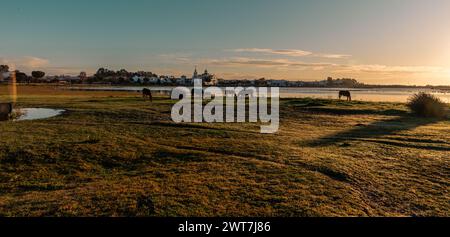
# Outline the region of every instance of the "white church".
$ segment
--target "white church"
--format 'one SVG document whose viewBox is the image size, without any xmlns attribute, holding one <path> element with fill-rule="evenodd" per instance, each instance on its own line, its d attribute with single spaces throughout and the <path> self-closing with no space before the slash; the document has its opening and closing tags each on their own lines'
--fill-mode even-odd
<svg viewBox="0 0 450 237">
<path fill-rule="evenodd" d="M 199 74 L 197 70 L 197 68 L 196 66 L 192 77 L 192 81 L 195 79 L 201 79 L 203 83 L 203 85 L 208 86 L 212 86 L 217 85 L 218 81 L 215 75 L 209 73 L 207 69 L 206 68 L 203 74 Z"/>
</svg>

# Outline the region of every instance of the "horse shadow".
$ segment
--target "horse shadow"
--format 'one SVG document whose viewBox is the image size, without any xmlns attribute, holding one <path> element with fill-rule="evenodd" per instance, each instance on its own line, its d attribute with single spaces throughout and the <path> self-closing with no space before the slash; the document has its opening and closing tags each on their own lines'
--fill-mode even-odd
<svg viewBox="0 0 450 237">
<path fill-rule="evenodd" d="M 432 146 L 429 145 L 430 141 L 425 139 L 385 139 L 386 136 L 397 135 L 402 132 L 412 130 L 416 128 L 440 122 L 443 119 L 425 118 L 415 117 L 409 114 L 400 116 L 396 116 L 390 119 L 378 121 L 368 124 L 359 124 L 355 125 L 355 128 L 322 137 L 312 141 L 308 142 L 308 145 L 314 147 L 318 147 L 334 145 L 345 146 L 351 146 L 350 141 L 366 141 L 381 144 L 399 146 L 413 148 L 450 151 L 450 146 Z M 424 143 L 429 143 L 426 145 L 421 145 Z M 422 143 L 418 145 L 416 142 Z"/>
</svg>

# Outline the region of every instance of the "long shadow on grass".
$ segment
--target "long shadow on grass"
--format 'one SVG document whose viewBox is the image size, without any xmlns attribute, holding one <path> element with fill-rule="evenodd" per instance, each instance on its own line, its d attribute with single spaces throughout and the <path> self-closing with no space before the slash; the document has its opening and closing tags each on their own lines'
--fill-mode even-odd
<svg viewBox="0 0 450 237">
<path fill-rule="evenodd" d="M 310 113 L 321 113 L 335 115 L 375 115 L 396 116 L 406 116 L 408 115 L 407 111 L 403 110 L 393 109 L 382 110 L 366 109 L 348 109 L 334 108 L 308 107 L 303 107 L 302 111 Z"/>
<path fill-rule="evenodd" d="M 373 123 L 365 125 L 361 124 L 355 126 L 355 128 L 320 138 L 309 143 L 308 145 L 315 147 L 332 145 L 351 146 L 346 142 L 355 141 L 360 141 L 371 142 L 381 144 L 412 148 L 433 150 L 442 151 L 450 151 L 450 147 L 443 146 L 442 141 L 433 141 L 438 146 L 431 146 L 429 141 L 426 145 L 414 143 L 407 143 L 410 142 L 419 142 L 414 140 L 406 141 L 394 138 L 390 139 L 384 136 L 394 135 L 404 131 L 412 130 L 418 127 L 436 123 L 443 120 L 427 118 L 420 118 L 406 115 L 404 116 L 397 116 L 391 119 L 373 122 Z"/>
</svg>

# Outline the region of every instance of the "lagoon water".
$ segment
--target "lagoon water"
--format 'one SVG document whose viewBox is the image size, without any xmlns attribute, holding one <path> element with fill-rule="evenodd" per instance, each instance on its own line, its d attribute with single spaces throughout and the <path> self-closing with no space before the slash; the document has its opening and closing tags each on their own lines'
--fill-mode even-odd
<svg viewBox="0 0 450 237">
<path fill-rule="evenodd" d="M 400 88 L 388 88 L 366 89 L 347 89 L 325 88 L 283 88 L 279 90 L 282 98 L 287 98 L 306 97 L 332 99 L 338 98 L 338 92 L 341 90 L 347 90 L 351 91 L 353 100 L 367 101 L 380 102 L 400 102 L 402 103 L 407 102 L 410 97 L 415 94 L 420 92 L 424 92 L 432 94 L 436 96 L 446 103 L 450 103 L 450 91 L 426 89 Z"/>
<path fill-rule="evenodd" d="M 353 100 L 380 102 L 400 102 L 402 103 L 407 102 L 409 97 L 418 92 L 425 92 L 433 94 L 446 103 L 450 103 L 450 90 L 444 90 L 423 89 L 407 88 L 380 88 L 372 89 L 342 88 L 316 88 L 298 87 L 294 88 L 280 88 L 280 98 L 302 98 L 306 97 L 328 99 L 338 99 L 338 91 L 343 90 L 347 90 L 351 91 Z M 112 86 L 110 87 L 74 87 L 68 89 L 79 90 L 88 90 L 111 91 L 140 91 L 145 87 L 120 87 Z M 176 87 L 147 87 L 154 91 L 168 94 Z"/>
<path fill-rule="evenodd" d="M 63 110 L 54 109 L 42 108 L 24 108 L 22 109 L 18 109 L 21 115 L 16 119 L 14 120 L 19 121 L 36 120 L 40 119 L 44 119 L 54 117 L 60 115 L 65 111 Z"/>
</svg>

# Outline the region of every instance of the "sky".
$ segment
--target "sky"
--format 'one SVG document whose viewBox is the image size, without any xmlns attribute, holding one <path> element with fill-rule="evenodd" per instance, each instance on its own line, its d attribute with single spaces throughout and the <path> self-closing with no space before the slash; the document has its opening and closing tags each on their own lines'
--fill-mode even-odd
<svg viewBox="0 0 450 237">
<path fill-rule="evenodd" d="M 0 37 L 0 64 L 7 64 L 22 71 L 42 70 L 51 75 L 68 74 L 77 75 L 81 70 L 93 74 L 99 66 L 117 70 L 124 68 L 130 71 L 143 70 L 159 74 L 184 75 L 191 76 L 195 66 L 200 70 L 206 69 L 223 79 L 266 78 L 296 80 L 321 80 L 330 76 L 336 78 L 355 78 L 362 82 L 371 84 L 450 85 L 450 1 L 446 0 L 268 0 L 42 0 L 16 0 L 2 2 L 0 10 L 0 28 L 3 32 Z"/>
</svg>

